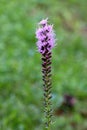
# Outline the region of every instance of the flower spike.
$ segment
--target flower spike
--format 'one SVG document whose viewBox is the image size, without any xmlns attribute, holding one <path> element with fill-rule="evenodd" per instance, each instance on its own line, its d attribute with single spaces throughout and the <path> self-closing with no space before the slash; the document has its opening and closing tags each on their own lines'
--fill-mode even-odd
<svg viewBox="0 0 87 130">
<path fill-rule="evenodd" d="M 45 19 L 39 22 L 39 27 L 36 31 L 36 36 L 37 40 L 38 40 L 36 44 L 37 44 L 38 50 L 41 53 L 42 57 L 42 74 L 44 93 L 44 108 L 46 120 L 46 124 L 45 122 L 47 128 L 49 129 L 50 126 L 52 121 L 51 117 L 52 117 L 51 99 L 52 98 L 51 89 L 52 88 L 51 85 L 52 84 L 51 79 L 51 65 L 52 61 L 51 63 L 52 55 L 52 49 L 55 45 L 55 34 L 53 30 L 53 25 L 49 25 L 48 23 L 48 19 L 49 18 Z"/>
</svg>

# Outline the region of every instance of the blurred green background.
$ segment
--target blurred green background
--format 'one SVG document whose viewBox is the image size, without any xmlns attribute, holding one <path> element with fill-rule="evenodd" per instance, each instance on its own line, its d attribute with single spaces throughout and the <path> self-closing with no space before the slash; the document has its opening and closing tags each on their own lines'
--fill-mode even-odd
<svg viewBox="0 0 87 130">
<path fill-rule="evenodd" d="M 54 120 L 53 126 L 52 130 L 87 130 L 87 42 L 86 44 L 87 38 L 87 0 L 0 0 L 0 130 L 43 130 L 42 125 L 44 115 L 43 114 L 43 90 L 42 86 L 41 65 L 41 55 L 37 52 L 36 43 L 35 33 L 37 26 L 37 24 L 41 19 L 49 17 L 49 21 L 54 24 L 54 27 L 57 39 L 56 46 L 53 50 L 52 68 L 53 68 L 52 72 L 53 74 L 52 79 L 53 83 L 52 88 L 53 86 L 53 111 L 57 110 L 62 103 L 63 98 L 64 94 L 68 94 L 73 96 L 76 101 L 75 105 L 75 109 L 70 115 L 65 113 L 62 115 L 58 116 L 54 114 L 53 120 Z"/>
</svg>

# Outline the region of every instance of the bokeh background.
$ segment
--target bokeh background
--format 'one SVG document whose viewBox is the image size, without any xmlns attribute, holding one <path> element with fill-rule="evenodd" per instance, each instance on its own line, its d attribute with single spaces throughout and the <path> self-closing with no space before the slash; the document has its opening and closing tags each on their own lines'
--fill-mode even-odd
<svg viewBox="0 0 87 130">
<path fill-rule="evenodd" d="M 41 71 L 41 55 L 37 52 L 36 43 L 35 33 L 37 26 L 37 24 L 41 19 L 49 17 L 49 22 L 54 24 L 54 27 L 57 39 L 56 46 L 53 50 L 52 68 L 53 68 L 52 72 L 53 74 L 52 79 L 53 83 L 52 88 L 53 86 L 53 100 L 52 98 L 54 115 L 53 120 L 54 121 L 52 130 L 87 130 L 87 42 L 86 44 L 87 38 L 87 0 L 0 0 L 0 130 L 43 130 L 43 123 L 42 125 L 44 115 L 43 114 L 43 93 Z M 74 99 L 66 101 L 66 99 L 64 95 L 68 95 L 68 99 Z M 71 106 L 68 104 L 71 102 Z"/>
</svg>

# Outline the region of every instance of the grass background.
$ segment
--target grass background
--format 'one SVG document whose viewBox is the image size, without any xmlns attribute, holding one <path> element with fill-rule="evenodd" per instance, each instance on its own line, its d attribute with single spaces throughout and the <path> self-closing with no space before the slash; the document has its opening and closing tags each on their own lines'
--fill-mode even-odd
<svg viewBox="0 0 87 130">
<path fill-rule="evenodd" d="M 75 106 L 77 110 L 70 116 L 66 115 L 60 116 L 54 116 L 53 130 L 87 130 L 87 117 L 83 118 L 78 112 L 81 111 L 87 112 L 87 42 L 86 44 L 87 38 L 87 1 L 85 0 L 0 0 L 0 129 L 3 130 L 43 130 L 42 126 L 43 116 L 43 108 L 42 106 L 43 98 L 41 70 L 41 55 L 37 52 L 35 34 L 37 24 L 41 19 L 49 17 L 49 21 L 54 24 L 55 31 L 57 40 L 56 46 L 53 50 L 52 68 L 53 78 L 52 76 L 53 84 L 53 109 L 55 110 L 61 102 L 64 94 L 69 94 L 74 96 L 77 101 Z M 73 121 L 75 125 L 70 125 Z"/>
</svg>

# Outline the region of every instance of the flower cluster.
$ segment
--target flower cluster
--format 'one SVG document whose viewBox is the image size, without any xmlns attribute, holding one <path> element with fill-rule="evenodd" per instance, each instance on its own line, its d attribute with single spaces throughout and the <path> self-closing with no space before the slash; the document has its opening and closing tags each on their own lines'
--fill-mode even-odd
<svg viewBox="0 0 87 130">
<path fill-rule="evenodd" d="M 43 54 L 48 51 L 52 51 L 50 50 L 54 47 L 55 39 L 55 34 L 53 30 L 53 25 L 48 25 L 47 21 L 48 22 L 47 20 L 49 19 L 44 19 L 46 20 L 42 20 L 39 24 L 39 27 L 36 32 L 36 38 L 38 39 L 37 43 L 38 51 Z"/>
</svg>

